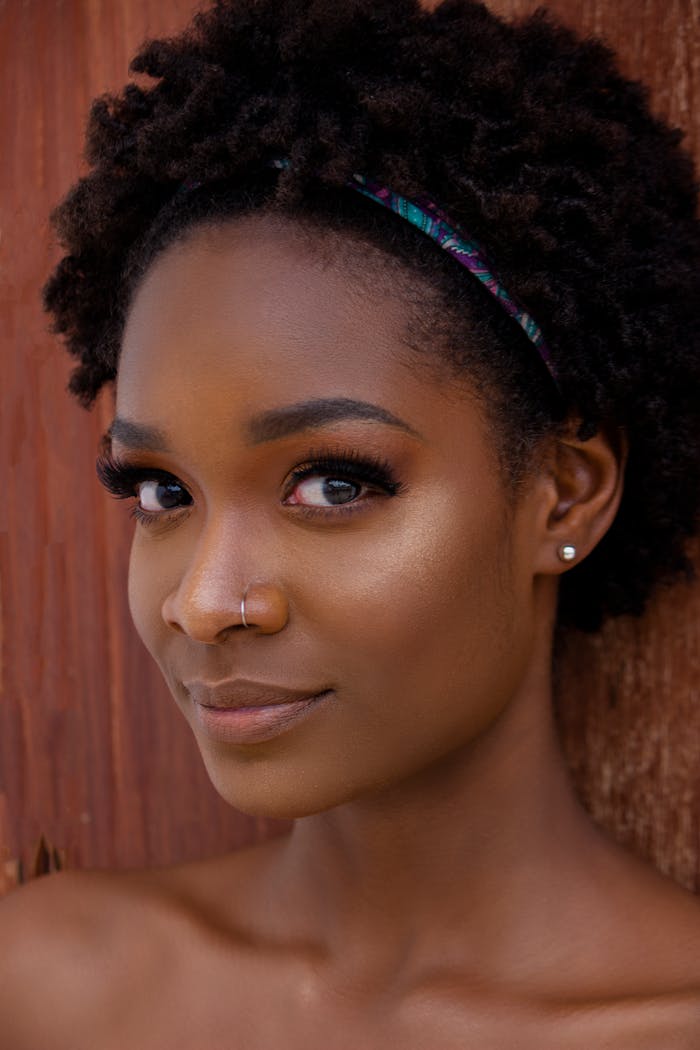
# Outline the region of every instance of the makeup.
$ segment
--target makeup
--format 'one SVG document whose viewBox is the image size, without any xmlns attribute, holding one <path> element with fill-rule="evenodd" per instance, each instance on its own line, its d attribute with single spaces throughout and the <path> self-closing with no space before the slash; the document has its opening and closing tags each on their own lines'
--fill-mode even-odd
<svg viewBox="0 0 700 1050">
<path fill-rule="evenodd" d="M 253 744 L 268 741 L 286 732 L 308 718 L 315 711 L 329 703 L 333 694 L 332 689 L 306 698 L 261 706 L 220 708 L 202 705 L 194 700 L 193 707 L 198 726 L 214 741 L 231 744 Z"/>
</svg>

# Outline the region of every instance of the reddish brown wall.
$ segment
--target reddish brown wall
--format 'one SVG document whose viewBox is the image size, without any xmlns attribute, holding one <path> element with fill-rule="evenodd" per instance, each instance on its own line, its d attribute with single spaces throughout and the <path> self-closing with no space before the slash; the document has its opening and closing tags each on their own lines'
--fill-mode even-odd
<svg viewBox="0 0 700 1050">
<path fill-rule="evenodd" d="M 41 865 L 118 866 L 161 864 L 224 850 L 271 830 L 228 809 L 209 784 L 190 733 L 130 625 L 125 590 L 129 530 L 124 509 L 111 503 L 94 481 L 96 442 L 109 417 L 108 403 L 88 416 L 63 393 L 70 363 L 46 332 L 37 292 L 54 259 L 47 219 L 49 210 L 79 174 L 82 131 L 89 98 L 124 81 L 129 57 L 144 35 L 173 31 L 187 21 L 196 4 L 186 0 L 5 0 L 0 12 L 0 392 L 0 894 L 23 876 L 31 873 L 42 833 L 50 848 Z M 643 623 L 613 624 L 600 639 L 571 639 L 562 671 L 562 723 L 567 749 L 583 792 L 595 814 L 690 886 L 700 885 L 698 822 L 700 815 L 698 673 L 700 589 L 663 596 Z M 657 110 L 687 128 L 690 142 L 700 147 L 700 115 L 692 110 L 700 85 L 700 7 L 697 0 L 553 0 L 552 9 L 572 25 L 603 33 L 621 52 L 625 68 L 650 82 Z M 532 0 L 492 0 L 492 8 L 507 15 L 535 9 Z"/>
</svg>

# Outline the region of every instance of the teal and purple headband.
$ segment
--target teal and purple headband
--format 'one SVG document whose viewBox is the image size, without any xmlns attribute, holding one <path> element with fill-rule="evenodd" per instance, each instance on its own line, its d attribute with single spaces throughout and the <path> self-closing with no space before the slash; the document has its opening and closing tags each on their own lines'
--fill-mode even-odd
<svg viewBox="0 0 700 1050">
<path fill-rule="evenodd" d="M 541 330 L 533 318 L 509 295 L 488 264 L 484 251 L 476 241 L 458 232 L 450 223 L 438 206 L 425 197 L 411 200 L 399 195 L 364 176 L 355 174 L 347 183 L 365 196 L 396 213 L 427 235 L 479 280 L 506 312 L 514 318 L 536 349 L 556 384 L 557 380 L 555 368 Z"/>
<path fill-rule="evenodd" d="M 424 196 L 412 200 L 404 197 L 360 174 L 355 174 L 345 182 L 347 186 L 395 213 L 426 234 L 459 263 L 476 277 L 507 313 L 515 319 L 537 351 L 560 394 L 556 370 L 541 330 L 533 318 L 513 299 L 502 285 L 487 261 L 486 253 L 477 242 L 454 228 L 447 217 L 436 204 Z M 289 165 L 289 161 L 279 159 L 271 162 L 272 167 L 285 170 Z M 201 183 L 189 180 L 181 188 L 186 191 L 197 188 Z"/>
</svg>

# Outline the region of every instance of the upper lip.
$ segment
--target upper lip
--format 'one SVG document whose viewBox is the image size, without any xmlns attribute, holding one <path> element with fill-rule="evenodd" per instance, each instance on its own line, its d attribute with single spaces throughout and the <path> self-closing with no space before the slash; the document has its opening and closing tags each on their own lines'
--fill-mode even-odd
<svg viewBox="0 0 700 1050">
<path fill-rule="evenodd" d="M 293 690 L 279 686 L 237 678 L 214 683 L 201 680 L 194 680 L 183 683 L 193 700 L 203 706 L 229 709 L 274 705 L 307 699 L 327 690 L 310 689 L 306 690 Z"/>
</svg>

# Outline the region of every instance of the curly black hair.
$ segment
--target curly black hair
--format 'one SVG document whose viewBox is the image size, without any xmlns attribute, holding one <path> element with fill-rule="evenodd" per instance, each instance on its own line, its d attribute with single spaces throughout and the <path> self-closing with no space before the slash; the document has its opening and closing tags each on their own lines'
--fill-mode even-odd
<svg viewBox="0 0 700 1050">
<path fill-rule="evenodd" d="M 435 348 L 485 391 L 513 478 L 541 438 L 560 427 L 563 414 L 578 421 L 582 439 L 609 425 L 625 431 L 630 447 L 622 505 L 611 530 L 586 560 L 563 576 L 558 622 L 594 630 L 608 614 L 640 613 L 654 584 L 693 573 L 684 547 L 697 527 L 700 465 L 696 404 L 700 337 L 700 237 L 693 166 L 678 132 L 650 114 L 646 88 L 619 75 L 612 52 L 597 39 L 582 40 L 542 12 L 506 24 L 476 0 L 446 0 L 430 13 L 413 0 L 218 0 L 176 38 L 145 42 L 129 68 L 157 81 L 94 100 L 87 130 L 88 171 L 51 216 L 66 253 L 43 289 L 44 305 L 78 363 L 68 388 L 86 408 L 117 374 L 121 334 L 133 289 L 155 255 L 197 223 L 220 223 L 243 213 L 279 213 L 373 246 L 393 265 L 414 276 L 428 306 L 415 349 Z M 540 323 L 557 366 L 564 408 L 526 336 L 477 283 L 421 233 L 344 185 L 354 171 L 367 174 L 408 198 L 424 192 L 441 204 L 453 221 L 485 245 L 505 285 Z M 282 157 L 290 163 L 281 172 L 270 165 Z"/>
</svg>

